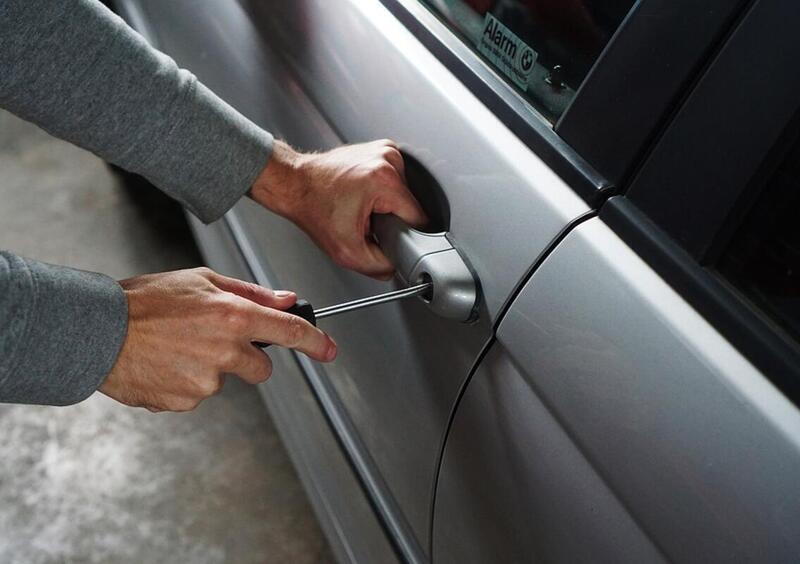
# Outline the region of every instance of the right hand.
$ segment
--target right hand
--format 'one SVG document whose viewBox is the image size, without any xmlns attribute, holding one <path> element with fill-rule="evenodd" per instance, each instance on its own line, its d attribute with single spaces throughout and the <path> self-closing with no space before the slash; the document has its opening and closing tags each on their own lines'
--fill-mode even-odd
<svg viewBox="0 0 800 564">
<path fill-rule="evenodd" d="M 272 211 L 289 219 L 302 229 L 339 265 L 382 280 L 390 280 L 395 268 L 373 239 L 371 221 L 373 214 L 393 214 L 412 226 L 420 227 L 427 223 L 428 218 L 406 184 L 404 159 L 398 145 L 389 139 L 344 146 L 323 153 L 300 154 L 285 143 L 276 141 L 268 164 L 256 180 L 250 193 L 253 199 Z"/>
<path fill-rule="evenodd" d="M 270 357 L 251 343 L 264 342 L 296 349 L 319 361 L 332 361 L 338 349 L 331 338 L 302 318 L 283 312 L 297 302 L 295 293 L 273 291 L 257 285 L 226 277 L 205 268 L 195 269 L 140 276 L 119 282 L 128 297 L 129 321 L 126 339 L 113 369 L 99 389 L 103 393 L 124 404 L 154 411 L 186 411 L 194 409 L 200 402 L 222 390 L 225 374 L 232 373 L 253 384 L 267 380 L 272 372 Z"/>
</svg>

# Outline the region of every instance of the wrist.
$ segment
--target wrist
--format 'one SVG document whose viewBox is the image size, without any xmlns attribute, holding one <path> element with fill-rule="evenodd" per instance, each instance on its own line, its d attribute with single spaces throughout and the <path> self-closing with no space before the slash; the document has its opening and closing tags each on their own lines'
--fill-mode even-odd
<svg viewBox="0 0 800 564">
<path fill-rule="evenodd" d="M 259 175 L 253 185 L 250 194 L 253 199 L 265 207 L 278 214 L 287 217 L 291 216 L 293 204 L 301 200 L 308 184 L 305 179 L 305 165 L 309 156 L 300 153 L 283 141 L 275 141 L 272 154 L 266 166 Z"/>
</svg>

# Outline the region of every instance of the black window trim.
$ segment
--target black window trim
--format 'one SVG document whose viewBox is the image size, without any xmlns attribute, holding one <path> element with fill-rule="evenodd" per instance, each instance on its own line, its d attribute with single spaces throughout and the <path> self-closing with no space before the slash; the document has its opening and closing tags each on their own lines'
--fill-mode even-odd
<svg viewBox="0 0 800 564">
<path fill-rule="evenodd" d="M 698 262 L 712 264 L 735 231 L 731 222 L 740 219 L 761 188 L 756 181 L 765 161 L 782 138 L 793 133 L 800 107 L 800 74 L 780 70 L 793 68 L 800 55 L 800 37 L 795 33 L 790 36 L 772 32 L 800 16 L 800 5 L 793 0 L 755 0 L 750 5 L 720 50 L 650 152 L 625 192 L 626 196 L 667 233 L 675 238 Z M 692 158 L 691 166 L 687 166 L 687 158 Z M 736 134 L 747 130 L 747 135 Z"/>
<path fill-rule="evenodd" d="M 710 20 L 693 16 L 696 10 L 687 10 L 694 0 L 638 0 L 599 58 L 588 78 L 593 79 L 582 85 L 570 106 L 554 127 L 529 103 L 525 100 L 428 8 L 418 0 L 379 0 L 400 22 L 490 109 L 523 142 L 591 206 L 597 207 L 615 192 L 618 179 L 607 173 L 615 170 L 594 154 L 617 135 L 611 128 L 608 135 L 587 136 L 581 144 L 576 134 L 581 132 L 587 109 L 601 104 L 604 110 L 602 124 L 624 123 L 637 131 L 633 137 L 643 144 L 650 140 L 661 123 L 661 118 L 671 112 L 682 87 L 691 82 L 685 77 L 676 77 L 673 66 L 661 64 L 664 59 L 662 52 L 650 51 L 642 53 L 638 64 L 654 69 L 647 76 L 660 85 L 670 84 L 677 93 L 672 97 L 665 97 L 640 107 L 655 116 L 655 120 L 630 119 L 630 100 L 643 98 L 633 87 L 625 100 L 615 96 L 613 105 L 609 104 L 609 81 L 601 77 L 617 75 L 630 67 L 630 54 L 623 49 L 614 49 L 614 45 L 629 45 L 654 21 L 653 10 L 658 12 L 658 20 L 673 33 L 681 29 L 688 16 L 699 21 L 699 28 L 707 25 Z M 676 60 L 674 64 L 693 69 L 700 68 L 707 53 L 699 47 Z M 629 144 L 620 155 L 626 167 L 643 153 L 644 146 Z M 726 20 L 720 12 L 709 10 L 715 16 L 717 25 L 723 26 Z M 747 0 L 708 0 L 717 3 L 740 3 Z M 604 73 L 596 72 L 601 63 Z M 605 170 L 595 167 L 592 163 L 601 165 Z M 579 152 L 571 143 L 581 146 Z"/>
<path fill-rule="evenodd" d="M 696 0 L 639 0 L 628 15 L 592 68 L 567 109 L 556 124 L 555 131 L 592 165 L 616 185 L 622 187 L 655 138 L 680 105 L 685 94 L 704 72 L 706 64 L 726 38 L 729 31 L 752 0 L 703 0 L 703 10 L 698 9 Z"/>
<path fill-rule="evenodd" d="M 627 192 L 610 198 L 602 207 L 598 216 L 787 397 L 800 406 L 800 342 L 716 270 L 717 261 L 746 217 L 746 212 L 769 185 L 767 178 L 784 152 L 782 145 L 795 143 L 800 136 L 800 74 L 789 72 L 775 73 L 800 57 L 800 36 L 788 32 L 800 14 L 800 5 L 793 0 L 752 0 L 693 89 L 644 162 Z"/>
<path fill-rule="evenodd" d="M 712 270 L 703 267 L 656 225 L 625 196 L 613 196 L 602 206 L 599 216 L 620 238 L 785 395 L 796 404 L 800 404 L 800 345 L 786 332 L 728 283 Z"/>
</svg>

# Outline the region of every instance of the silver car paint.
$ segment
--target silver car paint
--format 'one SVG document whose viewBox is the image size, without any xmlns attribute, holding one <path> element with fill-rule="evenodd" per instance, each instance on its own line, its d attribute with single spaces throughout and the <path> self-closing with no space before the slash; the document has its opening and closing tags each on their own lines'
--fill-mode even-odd
<svg viewBox="0 0 800 564">
<path fill-rule="evenodd" d="M 503 345 L 495 344 L 473 377 L 461 402 L 448 439 L 436 497 L 433 560 L 446 563 L 586 562 L 641 563 L 662 561 L 663 557 L 575 443 L 533 388 L 529 371 L 516 365 Z"/>
<path fill-rule="evenodd" d="M 450 234 L 481 280 L 485 299 L 479 323 L 466 326 L 436 318 L 421 302 L 398 304 L 329 321 L 324 326 L 339 341 L 341 354 L 336 363 L 322 369 L 339 396 L 381 474 L 415 532 L 421 546 L 427 546 L 432 485 L 442 434 L 458 390 L 490 332 L 490 323 L 530 265 L 569 221 L 588 210 L 585 204 L 482 105 L 376 1 L 344 2 L 270 2 L 257 21 L 235 3 L 206 3 L 198 10 L 196 2 L 186 0 L 170 2 L 141 2 L 161 46 L 217 92 L 257 122 L 302 147 L 327 148 L 343 142 L 385 137 L 395 138 L 434 174 L 448 197 L 453 218 Z M 386 286 L 338 269 L 293 226 L 246 201 L 236 208 L 261 257 L 279 277 L 275 283 L 293 288 L 320 306 L 384 290 Z M 288 57 L 293 74 L 284 71 L 264 44 Z"/>
<path fill-rule="evenodd" d="M 538 555 L 561 560 L 754 559 L 794 560 L 798 553 L 797 410 L 597 219 L 573 232 L 535 274 L 501 325 L 498 348 L 490 352 L 461 404 L 444 461 L 437 500 L 434 539 L 436 560 L 468 556 Z M 319 148 L 381 136 L 396 137 L 437 177 L 450 198 L 453 218 L 451 235 L 478 272 L 486 293 L 483 320 L 493 320 L 520 277 L 564 225 L 587 208 L 374 0 L 330 2 L 305 0 L 262 3 L 255 18 L 234 3 L 158 2 L 142 2 L 169 52 L 251 118 L 301 146 Z M 351 321 L 329 326 L 343 344 L 359 345 L 362 353 L 326 371 L 424 545 L 431 461 L 447 406 L 488 331 L 487 325 L 465 328 L 437 321 L 421 304 L 403 304 L 367 315 L 360 329 Z M 285 406 L 309 395 L 292 354 L 276 350 L 276 367 L 288 377 L 272 381 L 265 391 L 339 559 L 382 563 L 389 553 L 346 471 L 312 403 L 299 400 L 297 412 Z M 384 288 L 380 285 L 337 271 L 289 225 L 246 203 L 237 209 L 262 254 L 286 282 L 322 305 Z M 282 53 L 290 73 L 272 57 L 271 49 Z M 477 436 L 469 430 L 494 428 L 497 433 Z M 224 265 L 214 244 L 200 242 Z M 313 453 L 316 440 L 328 455 Z"/>
<path fill-rule="evenodd" d="M 765 562 L 798 561 L 800 549 L 800 412 L 599 219 L 592 219 L 573 230 L 530 279 L 498 329 L 499 345 L 470 385 L 448 441 L 436 503 L 435 558 L 447 561 L 468 561 L 449 556 L 497 552 L 496 562 L 513 560 L 499 557 L 524 553 L 558 561 L 643 561 L 649 539 L 668 560 L 687 562 L 756 561 Z M 509 527 L 500 535 L 490 533 L 494 515 Z M 626 510 L 641 531 L 619 512 Z"/>
<path fill-rule="evenodd" d="M 279 375 L 266 386 L 260 388 L 272 417 L 276 422 L 283 442 L 311 500 L 317 516 L 338 562 L 396 562 L 396 557 L 346 459 L 303 376 L 302 369 L 290 351 L 276 348 L 270 351 L 274 372 Z M 190 224 L 207 265 L 223 274 L 251 281 L 252 274 L 226 223 L 222 221 L 207 226 L 189 215 Z"/>
</svg>

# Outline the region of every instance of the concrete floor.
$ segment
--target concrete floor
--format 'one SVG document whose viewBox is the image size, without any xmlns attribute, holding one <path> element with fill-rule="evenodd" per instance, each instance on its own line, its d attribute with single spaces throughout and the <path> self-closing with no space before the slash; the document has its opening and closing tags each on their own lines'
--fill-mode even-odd
<svg viewBox="0 0 800 564">
<path fill-rule="evenodd" d="M 0 562 L 181 562 L 204 563 L 290 562 L 294 564 L 330 562 L 330 553 L 296 475 L 256 390 L 230 378 L 224 391 L 190 414 L 157 414 L 125 407 L 98 393 L 79 405 L 66 408 L 0 405 Z M 178 209 L 142 190 L 134 197 L 97 157 L 57 140 L 6 113 L 0 114 L 0 246 L 27 257 L 106 273 L 119 279 L 141 273 L 192 267 L 201 262 Z"/>
</svg>

